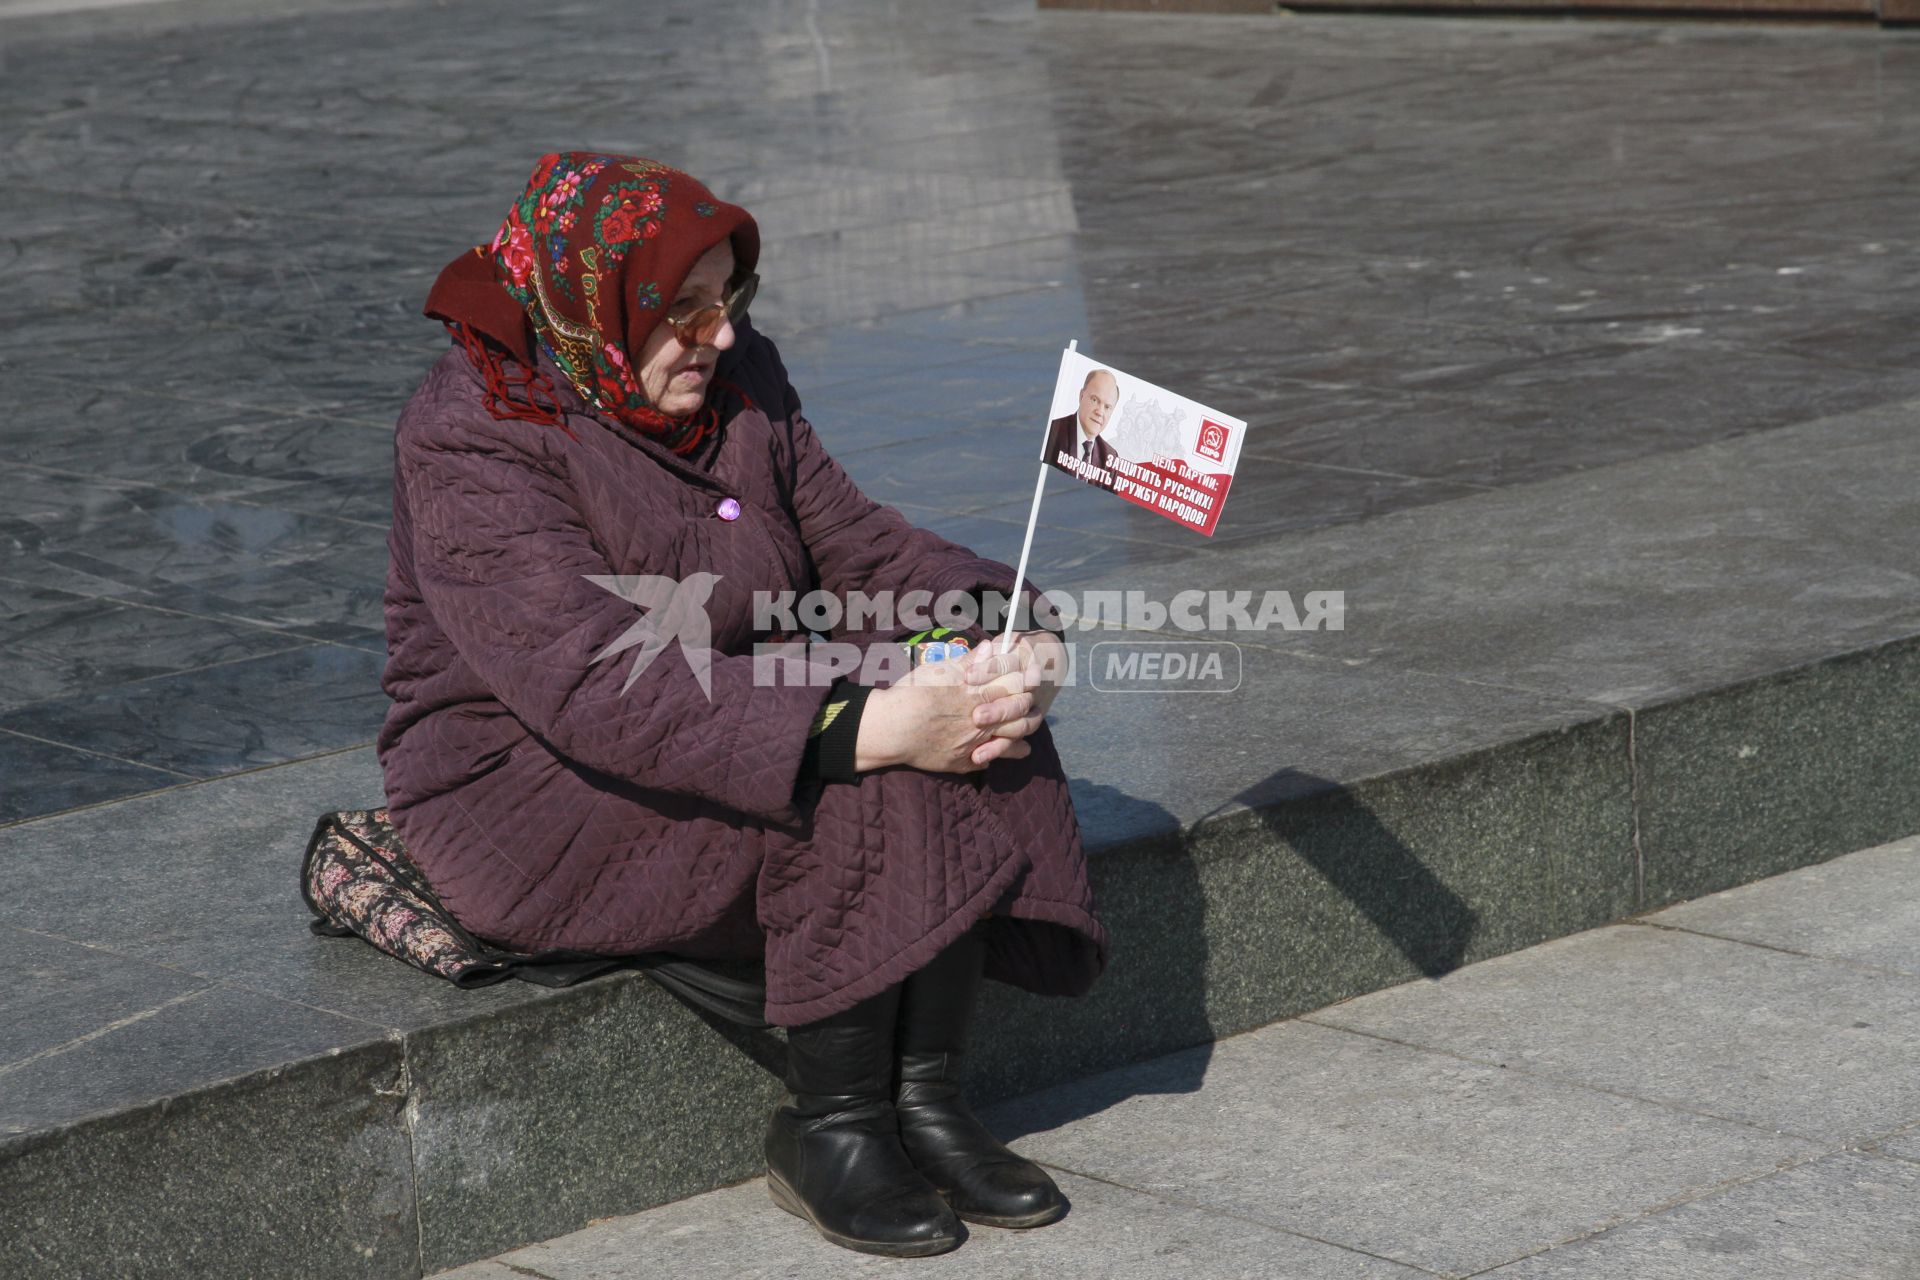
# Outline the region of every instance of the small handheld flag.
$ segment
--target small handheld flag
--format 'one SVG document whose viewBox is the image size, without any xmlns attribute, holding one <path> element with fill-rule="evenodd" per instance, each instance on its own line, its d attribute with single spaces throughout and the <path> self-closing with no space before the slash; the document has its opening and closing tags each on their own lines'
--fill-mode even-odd
<svg viewBox="0 0 1920 1280">
<path fill-rule="evenodd" d="M 1209 536 L 1213 534 L 1237 464 L 1246 423 L 1091 359 L 1071 347 L 1063 353 L 1042 460 L 1068 474 L 1109 491 Z"/>
<path fill-rule="evenodd" d="M 1076 340 L 1062 354 L 1040 459 L 1041 464 L 1016 577 L 1014 600 L 1019 598 L 1049 466 L 1212 537 L 1238 464 L 1246 423 L 1096 361 L 1078 351 Z M 1011 644 L 1014 616 L 1010 613 L 1001 648 Z"/>
</svg>

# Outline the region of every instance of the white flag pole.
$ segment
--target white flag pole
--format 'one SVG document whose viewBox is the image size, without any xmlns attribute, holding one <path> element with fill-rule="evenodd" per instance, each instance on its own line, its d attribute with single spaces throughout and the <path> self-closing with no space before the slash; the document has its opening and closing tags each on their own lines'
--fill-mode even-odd
<svg viewBox="0 0 1920 1280">
<path fill-rule="evenodd" d="M 1021 590 L 1023 586 L 1038 515 L 1050 464 L 1044 456 L 1045 443 L 1043 437 L 1043 451 L 1016 573 L 1016 578 L 1011 594 L 1007 621 L 998 646 L 1001 653 L 1010 652 Z M 1068 351 L 1077 351 L 1077 338 L 1068 343 Z"/>
<path fill-rule="evenodd" d="M 1023 583 L 1036 521 L 1047 475 L 1049 463 L 1041 462 L 1039 469 L 1030 514 L 1018 566 L 1005 630 L 1000 639 L 999 651 L 1003 653 L 1010 651 L 1013 633 L 1018 614 L 1018 604 Z"/>
</svg>

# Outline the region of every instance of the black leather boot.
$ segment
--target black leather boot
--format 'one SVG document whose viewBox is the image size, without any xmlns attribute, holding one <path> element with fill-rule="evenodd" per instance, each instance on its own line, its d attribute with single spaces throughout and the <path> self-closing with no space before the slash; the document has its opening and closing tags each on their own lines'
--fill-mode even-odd
<svg viewBox="0 0 1920 1280">
<path fill-rule="evenodd" d="M 961 1096 L 958 1080 L 973 1006 L 982 978 L 986 942 L 978 927 L 908 978 L 903 987 L 897 1043 L 899 1058 L 895 1104 L 902 1144 L 914 1165 L 932 1182 L 959 1216 L 969 1222 L 1008 1228 L 1038 1227 L 1056 1221 L 1067 1212 L 1067 1201 L 1044 1169 L 1010 1151 L 976 1119 Z"/>
<path fill-rule="evenodd" d="M 923 1256 L 949 1251 L 960 1244 L 962 1227 L 934 1187 L 917 1171 L 901 1145 L 891 1096 L 894 1032 L 900 992 L 898 985 L 843 1013 L 789 1030 L 786 1084 L 792 1096 L 773 1112 L 766 1141 L 769 1191 L 776 1205 L 809 1221 L 828 1241 L 856 1251 L 894 1256 Z"/>
</svg>

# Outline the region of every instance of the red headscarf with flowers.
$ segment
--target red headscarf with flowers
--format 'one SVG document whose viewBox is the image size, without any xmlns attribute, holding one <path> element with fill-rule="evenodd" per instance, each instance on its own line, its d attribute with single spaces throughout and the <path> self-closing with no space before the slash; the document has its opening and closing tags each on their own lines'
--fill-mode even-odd
<svg viewBox="0 0 1920 1280">
<path fill-rule="evenodd" d="M 719 201 L 702 183 L 681 171 L 638 157 L 573 152 L 544 155 L 493 241 L 464 254 L 442 271 L 428 297 L 424 313 L 446 323 L 487 379 L 487 406 L 494 416 L 563 425 L 552 391 L 535 371 L 537 347 L 544 350 L 584 400 L 609 417 L 651 435 L 679 454 L 691 453 L 707 436 L 718 418 L 710 404 L 686 418 L 669 418 L 650 405 L 635 372 L 637 355 L 696 261 L 714 245 L 731 238 L 738 276 L 754 270 L 760 249 L 757 225 L 744 209 Z"/>
</svg>

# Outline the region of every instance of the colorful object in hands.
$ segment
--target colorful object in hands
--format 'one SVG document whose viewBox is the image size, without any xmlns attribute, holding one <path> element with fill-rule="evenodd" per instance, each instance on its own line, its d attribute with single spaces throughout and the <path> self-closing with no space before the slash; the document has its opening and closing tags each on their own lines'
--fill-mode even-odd
<svg viewBox="0 0 1920 1280">
<path fill-rule="evenodd" d="M 909 637 L 904 643 L 914 666 L 961 658 L 971 651 L 971 644 L 967 638 L 945 627 L 937 627 Z"/>
</svg>

